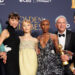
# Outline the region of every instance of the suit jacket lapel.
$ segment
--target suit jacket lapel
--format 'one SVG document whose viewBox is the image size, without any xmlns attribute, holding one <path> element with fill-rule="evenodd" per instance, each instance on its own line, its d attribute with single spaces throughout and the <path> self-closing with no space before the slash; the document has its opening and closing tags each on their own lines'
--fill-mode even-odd
<svg viewBox="0 0 75 75">
<path fill-rule="evenodd" d="M 70 43 L 71 37 L 71 32 L 67 30 L 66 33 L 66 37 L 65 46 L 65 50 L 68 49 Z"/>
</svg>

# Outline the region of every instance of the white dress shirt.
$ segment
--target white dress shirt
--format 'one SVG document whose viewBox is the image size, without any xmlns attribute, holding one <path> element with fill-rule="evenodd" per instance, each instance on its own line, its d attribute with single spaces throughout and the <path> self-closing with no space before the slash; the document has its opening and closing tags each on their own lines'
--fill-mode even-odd
<svg viewBox="0 0 75 75">
<path fill-rule="evenodd" d="M 65 47 L 66 36 L 66 30 L 62 33 L 63 34 L 65 35 L 64 37 L 62 36 L 60 37 L 58 36 L 59 43 L 59 44 L 63 45 L 62 46 L 63 51 Z M 58 32 L 58 35 L 61 34 L 60 32 Z"/>
</svg>

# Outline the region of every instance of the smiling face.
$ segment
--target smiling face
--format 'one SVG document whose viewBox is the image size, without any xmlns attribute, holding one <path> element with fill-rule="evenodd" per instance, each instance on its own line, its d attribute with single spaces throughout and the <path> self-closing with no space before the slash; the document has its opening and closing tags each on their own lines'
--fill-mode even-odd
<svg viewBox="0 0 75 75">
<path fill-rule="evenodd" d="M 11 27 L 12 26 L 14 28 L 16 28 L 18 26 L 19 22 L 20 21 L 16 18 L 11 18 L 8 20 Z"/>
<path fill-rule="evenodd" d="M 30 22 L 28 21 L 23 21 L 22 24 L 22 28 L 25 33 L 30 33 L 32 28 L 32 26 Z"/>
<path fill-rule="evenodd" d="M 49 20 L 43 20 L 41 23 L 41 28 L 45 34 L 46 33 L 49 32 L 50 24 Z"/>
<path fill-rule="evenodd" d="M 17 13 L 11 12 L 13 13 L 10 13 L 8 17 L 8 21 L 11 27 L 12 26 L 14 28 L 16 28 L 18 26 L 20 17 Z"/>
<path fill-rule="evenodd" d="M 56 26 L 59 32 L 62 33 L 65 31 L 67 23 L 65 18 L 61 17 L 57 20 L 56 25 Z"/>
</svg>

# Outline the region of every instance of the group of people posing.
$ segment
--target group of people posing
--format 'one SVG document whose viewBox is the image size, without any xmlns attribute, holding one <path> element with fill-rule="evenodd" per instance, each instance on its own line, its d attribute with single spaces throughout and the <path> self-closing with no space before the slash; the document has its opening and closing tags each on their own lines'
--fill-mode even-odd
<svg viewBox="0 0 75 75">
<path fill-rule="evenodd" d="M 8 25 L 6 29 L 4 29 L 0 35 L 0 62 L 1 62 L 0 66 L 1 70 L 3 70 L 5 71 L 5 75 L 74 75 L 75 73 L 75 68 L 73 67 L 71 71 L 70 66 L 71 62 L 75 63 L 75 33 L 70 31 L 66 29 L 67 25 L 67 20 L 65 16 L 61 15 L 57 17 L 55 21 L 55 25 L 58 31 L 54 34 L 49 32 L 50 26 L 50 21 L 48 20 L 43 20 L 40 22 L 40 26 L 42 30 L 42 34 L 35 38 L 31 35 L 32 26 L 31 21 L 27 20 L 23 20 L 22 23 L 22 29 L 24 33 L 24 35 L 19 37 L 15 30 L 17 27 L 19 23 L 20 17 L 17 13 L 10 13 L 8 17 L 7 25 Z M 59 45 L 60 43 L 62 46 L 62 52 L 65 53 L 61 55 Z M 70 63 L 66 65 L 61 64 L 64 62 L 65 62 L 67 61 Z"/>
</svg>

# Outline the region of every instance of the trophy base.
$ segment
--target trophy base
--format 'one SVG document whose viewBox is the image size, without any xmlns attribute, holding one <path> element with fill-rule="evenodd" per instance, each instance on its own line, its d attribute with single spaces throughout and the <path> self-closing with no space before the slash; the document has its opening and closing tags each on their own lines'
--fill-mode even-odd
<svg viewBox="0 0 75 75">
<path fill-rule="evenodd" d="M 70 70 L 73 72 L 75 68 L 74 65 L 74 64 L 73 62 L 70 66 Z"/>
<path fill-rule="evenodd" d="M 63 61 L 63 65 L 68 65 L 69 64 L 66 60 L 64 63 Z"/>
</svg>

